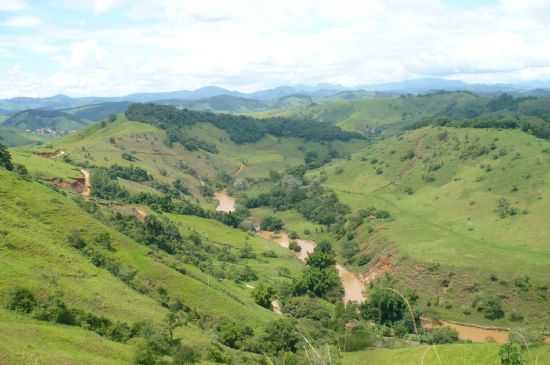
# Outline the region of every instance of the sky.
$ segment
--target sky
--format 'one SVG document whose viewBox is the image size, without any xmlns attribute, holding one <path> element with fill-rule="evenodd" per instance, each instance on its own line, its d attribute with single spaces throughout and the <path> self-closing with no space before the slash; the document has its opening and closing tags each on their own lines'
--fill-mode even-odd
<svg viewBox="0 0 550 365">
<path fill-rule="evenodd" d="M 330 83 L 352 86 L 428 77 L 457 79 L 473 83 L 507 83 L 536 80 L 550 80 L 550 0 L 240 0 L 0 0 L 0 98 L 19 96 L 43 97 L 58 94 L 77 96 L 116 96 L 130 93 L 196 89 L 210 84 L 242 91 L 251 91 L 284 85 Z"/>
</svg>

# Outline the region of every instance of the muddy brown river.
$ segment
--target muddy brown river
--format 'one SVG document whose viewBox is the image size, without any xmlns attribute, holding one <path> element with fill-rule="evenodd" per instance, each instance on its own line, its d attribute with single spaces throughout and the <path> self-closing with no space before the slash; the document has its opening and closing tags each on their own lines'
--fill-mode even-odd
<svg viewBox="0 0 550 365">
<path fill-rule="evenodd" d="M 464 324 L 460 324 L 446 321 L 437 321 L 427 318 L 422 318 L 422 325 L 424 328 L 449 327 L 457 331 L 460 339 L 477 343 L 494 342 L 501 344 L 507 342 L 509 337 L 510 332 L 508 329 L 488 328 L 480 326 Z M 341 265 L 336 265 L 345 292 L 344 299 L 345 302 L 353 301 L 358 303 L 365 301 L 364 287 L 371 279 L 375 279 L 379 273 L 366 274 L 362 279 L 354 273 L 351 272 Z M 261 237 L 277 244 L 288 249 L 291 240 L 286 232 L 282 232 L 276 233 L 268 231 L 258 231 L 257 234 Z M 219 203 L 216 211 L 231 212 L 235 211 L 235 199 L 229 196 L 226 191 L 216 192 L 215 197 Z M 316 243 L 310 240 L 296 239 L 295 241 L 300 245 L 301 251 L 295 254 L 304 264 L 308 256 L 314 250 Z M 550 338 L 546 338 L 545 342 L 550 343 Z"/>
<path fill-rule="evenodd" d="M 341 265 L 337 265 L 336 268 L 339 274 L 345 292 L 344 297 L 344 302 L 352 301 L 359 302 L 363 302 L 365 298 L 363 293 L 364 283 L 357 275 L 351 272 Z M 218 202 L 217 211 L 228 212 L 234 212 L 236 203 L 235 199 L 228 195 L 225 190 L 215 193 L 214 197 Z M 280 232 L 276 233 L 267 231 L 258 231 L 257 234 L 263 238 L 279 245 L 283 247 L 288 248 L 291 240 L 286 232 Z M 314 251 L 316 244 L 313 240 L 296 239 L 296 241 L 301 248 L 301 251 L 296 253 L 298 259 L 305 263 L 308 256 Z"/>
</svg>

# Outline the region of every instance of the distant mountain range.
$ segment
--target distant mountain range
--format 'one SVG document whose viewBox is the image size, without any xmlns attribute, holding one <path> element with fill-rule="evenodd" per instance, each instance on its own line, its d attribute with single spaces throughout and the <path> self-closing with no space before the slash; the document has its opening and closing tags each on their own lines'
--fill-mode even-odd
<svg viewBox="0 0 550 365">
<path fill-rule="evenodd" d="M 297 95 L 302 97 L 319 98 L 327 97 L 339 94 L 350 96 L 376 92 L 400 94 L 409 93 L 415 94 L 436 91 L 469 91 L 479 93 L 498 93 L 503 92 L 529 94 L 548 94 L 550 89 L 550 82 L 546 81 L 525 82 L 513 84 L 471 84 L 456 80 L 451 80 L 432 78 L 424 78 L 391 83 L 360 85 L 356 87 L 347 87 L 331 84 L 284 86 L 249 93 L 245 93 L 214 86 L 209 86 L 194 90 L 185 90 L 169 92 L 145 93 L 138 93 L 120 97 L 87 97 L 75 98 L 63 95 L 41 98 L 19 97 L 8 99 L 0 99 L 0 114 L 6 114 L 31 109 L 47 109 L 56 110 L 72 108 L 77 108 L 84 105 L 110 103 L 152 102 L 167 101 L 171 104 L 192 104 L 196 101 L 223 96 L 239 98 L 241 103 L 246 103 L 253 107 L 255 101 L 267 103 L 276 103 L 279 99 Z M 224 102 L 223 98 L 213 102 Z"/>
</svg>

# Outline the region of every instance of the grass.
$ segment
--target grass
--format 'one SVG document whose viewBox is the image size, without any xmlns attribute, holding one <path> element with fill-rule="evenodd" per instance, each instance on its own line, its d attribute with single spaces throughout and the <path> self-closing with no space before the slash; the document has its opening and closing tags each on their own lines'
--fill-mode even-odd
<svg viewBox="0 0 550 365">
<path fill-rule="evenodd" d="M 222 172 L 235 177 L 239 170 L 238 178 L 259 178 L 268 176 L 270 170 L 281 170 L 304 163 L 305 152 L 316 151 L 322 155 L 328 152 L 328 146 L 315 143 L 306 143 L 298 139 L 266 137 L 256 143 L 248 144 L 234 144 L 226 133 L 207 123 L 200 123 L 186 129 L 188 135 L 216 145 L 220 153 L 214 154 L 202 151 L 189 151 L 176 143 L 172 148 L 165 145 L 165 132 L 148 124 L 131 121 L 127 121 L 123 115 L 119 115 L 118 120 L 105 126 L 96 124 L 76 134 L 61 139 L 51 144 L 51 150 L 65 150 L 68 156 L 76 162 L 105 167 L 117 164 L 126 166 L 135 165 L 147 170 L 158 182 L 171 183 L 180 178 L 189 189 L 193 196 L 199 199 L 205 206 L 210 203 L 200 195 L 200 189 L 203 182 L 217 180 Z M 346 154 L 358 149 L 365 142 L 354 142 L 348 143 L 334 142 L 331 147 Z M 130 162 L 123 158 L 124 153 L 134 155 L 138 160 Z M 139 190 L 137 186 L 133 184 L 134 189 Z"/>
<path fill-rule="evenodd" d="M 248 308 L 249 303 L 228 299 L 225 289 L 207 285 L 207 281 L 180 274 L 152 256 L 149 248 L 138 244 L 97 221 L 82 211 L 73 202 L 41 185 L 17 179 L 10 173 L 0 172 L 1 185 L 0 190 L 0 218 L 3 223 L 1 240 L 3 253 L 0 259 L 3 269 L 0 275 L 0 299 L 4 298 L 9 289 L 18 286 L 27 287 L 43 295 L 60 290 L 65 293 L 65 300 L 69 305 L 120 320 L 131 322 L 147 319 L 157 322 L 163 319 L 166 312 L 153 298 L 136 292 L 104 270 L 94 266 L 83 256 L 66 244 L 66 238 L 73 230 L 81 230 L 83 237 L 90 242 L 101 232 L 108 232 L 112 237 L 116 253 L 104 252 L 105 255 L 137 271 L 139 281 L 154 287 L 163 286 L 172 298 L 179 297 L 188 305 L 216 317 L 227 317 L 257 326 L 275 318 L 274 314 L 256 305 Z"/>
<path fill-rule="evenodd" d="M 11 150 L 13 162 L 24 165 L 32 176 L 40 179 L 47 180 L 55 178 L 59 178 L 65 180 L 70 180 L 82 177 L 79 169 L 66 163 L 60 158 L 54 159 L 50 159 L 36 155 L 32 151 L 23 149 Z"/>
<path fill-rule="evenodd" d="M 289 250 L 259 237 L 240 230 L 228 227 L 217 221 L 193 216 L 170 215 L 171 219 L 178 224 L 182 233 L 189 234 L 192 232 L 197 232 L 208 238 L 209 241 L 223 245 L 227 245 L 234 249 L 238 250 L 242 248 L 247 244 L 250 246 L 260 259 L 256 260 L 250 259 L 247 263 L 258 273 L 260 280 L 273 282 L 279 277 L 278 273 L 278 269 L 282 267 L 287 268 L 292 275 L 296 276 L 303 270 L 303 264 L 296 259 Z M 277 254 L 277 258 L 265 258 L 260 254 L 267 251 L 273 251 Z"/>
<path fill-rule="evenodd" d="M 440 273 L 425 272 L 426 281 L 406 280 L 420 292 L 429 293 L 431 303 L 442 300 L 454 303 L 453 309 L 436 309 L 459 320 L 482 320 L 479 315 L 471 317 L 461 314 L 462 306 L 469 306 L 476 296 L 507 293 L 505 302 L 509 310 L 513 308 L 527 314 L 533 324 L 546 316 L 543 308 L 546 291 L 534 288 L 548 284 L 550 249 L 546 243 L 550 230 L 542 221 L 550 212 L 550 204 L 547 199 L 550 155 L 542 152 L 550 147 L 550 143 L 517 131 L 427 128 L 410 132 L 378 143 L 354 155 L 350 161 L 339 161 L 324 168 L 325 184 L 336 191 L 340 198 L 355 211 L 370 206 L 388 210 L 394 217 L 393 221 L 368 223 L 375 230 L 369 233 L 365 225 L 358 232 L 358 240 L 363 250 L 371 253 L 382 247 L 386 250 L 392 246 L 397 253 L 400 267 L 398 275 L 404 279 L 418 275 L 415 265 L 423 267 L 441 266 Z M 503 197 L 519 210 L 517 215 L 503 218 L 496 211 L 498 202 Z M 514 279 L 526 275 L 532 279 L 533 287 L 529 293 L 518 293 L 513 284 Z M 464 157 L 467 151 L 486 145 L 489 152 L 477 157 Z M 442 288 L 438 281 L 453 272 L 451 288 Z M 482 288 L 461 295 L 470 286 Z M 490 273 L 499 278 L 496 283 L 489 280 Z M 412 151 L 414 156 L 410 159 L 403 158 Z M 433 182 L 425 179 L 428 175 L 433 177 Z M 442 141 L 445 132 L 448 138 Z M 511 324 L 505 320 L 500 324 Z"/>
<path fill-rule="evenodd" d="M 255 114 L 259 116 L 292 116 L 310 119 L 325 123 L 335 124 L 347 130 L 366 132 L 373 128 L 390 128 L 394 125 L 410 124 L 446 111 L 450 107 L 458 108 L 462 105 L 476 101 L 476 97 L 467 93 L 456 92 L 431 95 L 427 97 L 420 96 L 414 97 L 380 96 L 372 97 L 365 97 L 348 100 L 337 96 L 328 98 L 311 105 L 303 105 L 265 111 Z"/>
<path fill-rule="evenodd" d="M 7 365 L 28 364 L 55 365 L 59 364 L 76 365 L 93 365 L 97 364 L 114 365 L 130 364 L 135 349 L 130 345 L 126 345 L 109 341 L 89 331 L 74 327 L 54 325 L 46 322 L 35 321 L 4 310 L 0 309 L 0 352 L 0 363 Z"/>
<path fill-rule="evenodd" d="M 500 362 L 498 354 L 499 346 L 494 344 L 458 344 L 454 345 L 422 346 L 398 349 L 380 349 L 344 354 L 343 365 L 392 365 L 396 364 L 407 365 L 465 365 L 480 365 L 499 364 Z M 545 365 L 550 364 L 550 345 L 531 349 L 530 356 L 526 356 L 526 365 Z"/>
</svg>

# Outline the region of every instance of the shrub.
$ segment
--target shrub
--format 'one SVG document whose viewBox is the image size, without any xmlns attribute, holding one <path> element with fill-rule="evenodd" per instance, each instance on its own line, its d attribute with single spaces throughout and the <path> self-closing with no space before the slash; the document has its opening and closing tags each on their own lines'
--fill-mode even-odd
<svg viewBox="0 0 550 365">
<path fill-rule="evenodd" d="M 276 252 L 272 250 L 269 250 L 262 252 L 262 256 L 269 258 L 276 258 L 278 257 Z"/>
<path fill-rule="evenodd" d="M 279 218 L 274 216 L 268 216 L 261 221 L 260 227 L 262 230 L 273 231 L 279 231 L 283 229 L 284 225 L 283 221 Z"/>
<path fill-rule="evenodd" d="M 261 283 L 253 290 L 252 295 L 256 303 L 257 304 L 265 308 L 272 309 L 272 300 L 275 294 L 275 290 L 269 285 Z"/>
<path fill-rule="evenodd" d="M 301 252 L 301 247 L 296 241 L 292 240 L 289 244 L 288 248 L 291 250 L 295 252 Z"/>
<path fill-rule="evenodd" d="M 305 318 L 318 321 L 325 321 L 330 319 L 331 314 L 324 303 L 318 299 L 305 296 L 301 296 L 299 297 L 291 297 L 283 303 L 283 312 L 295 318 Z"/>
<path fill-rule="evenodd" d="M 37 302 L 33 295 L 28 289 L 20 288 L 14 288 L 10 293 L 8 297 L 7 309 L 23 313 L 29 313 L 33 311 L 37 304 Z"/>
<path fill-rule="evenodd" d="M 300 339 L 299 335 L 295 328 L 295 320 L 280 319 L 271 322 L 268 324 L 262 337 L 263 342 L 267 352 L 274 354 L 282 352 L 296 352 Z"/>
<path fill-rule="evenodd" d="M 498 297 L 490 298 L 483 302 L 479 308 L 487 319 L 494 320 L 499 319 L 504 317 L 504 311 L 502 307 L 502 302 Z"/>
<path fill-rule="evenodd" d="M 445 327 L 435 328 L 429 331 L 424 332 L 420 338 L 421 343 L 434 344 L 446 344 L 453 343 L 458 341 L 458 335 L 457 331 L 451 328 Z"/>
<path fill-rule="evenodd" d="M 181 344 L 177 349 L 173 357 L 173 365 L 189 365 L 194 364 L 200 361 L 200 354 L 192 347 L 187 345 Z"/>
<path fill-rule="evenodd" d="M 0 144 L 0 167 L 2 167 L 10 171 L 14 169 L 14 167 L 12 163 L 11 156 L 7 149 L 4 145 Z"/>
<path fill-rule="evenodd" d="M 500 361 L 500 365 L 521 365 L 525 364 L 521 353 L 521 349 L 518 344 L 507 343 L 509 344 L 502 345 L 499 351 Z"/>
<path fill-rule="evenodd" d="M 520 322 L 524 320 L 524 316 L 520 313 L 515 311 L 513 311 L 509 316 L 510 321 L 516 322 Z"/>
<path fill-rule="evenodd" d="M 79 250 L 81 250 L 86 247 L 86 243 L 84 239 L 81 236 L 80 231 L 76 230 L 73 230 L 67 239 L 70 245 L 75 248 Z"/>
<path fill-rule="evenodd" d="M 253 336 L 254 332 L 251 327 L 236 323 L 234 322 L 226 321 L 217 326 L 217 331 L 218 337 L 221 343 L 229 347 L 237 349 L 241 348 L 243 344 L 246 339 Z"/>
</svg>

